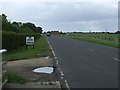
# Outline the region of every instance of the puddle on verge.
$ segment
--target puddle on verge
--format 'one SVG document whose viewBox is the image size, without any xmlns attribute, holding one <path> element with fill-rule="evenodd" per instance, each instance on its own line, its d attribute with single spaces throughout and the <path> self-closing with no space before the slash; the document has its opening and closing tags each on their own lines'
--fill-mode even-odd
<svg viewBox="0 0 120 90">
<path fill-rule="evenodd" d="M 42 57 L 43 59 L 47 59 L 51 57 L 47 56 L 46 57 Z"/>
<path fill-rule="evenodd" d="M 40 67 L 42 68 L 37 68 L 33 70 L 33 72 L 40 73 L 44 73 L 51 74 L 52 73 L 54 68 L 52 67 Z"/>
</svg>

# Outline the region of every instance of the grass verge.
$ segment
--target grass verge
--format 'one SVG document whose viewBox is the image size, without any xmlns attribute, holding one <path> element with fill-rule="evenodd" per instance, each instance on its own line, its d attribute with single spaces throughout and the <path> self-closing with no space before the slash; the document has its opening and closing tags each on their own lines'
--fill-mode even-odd
<svg viewBox="0 0 120 90">
<path fill-rule="evenodd" d="M 106 40 L 102 40 L 91 38 L 87 39 L 89 38 L 83 38 L 75 37 L 71 37 L 71 39 L 74 39 L 88 42 L 93 43 L 99 44 L 107 46 L 110 46 L 116 48 L 120 48 L 120 47 L 117 42 L 108 41 Z"/>
<path fill-rule="evenodd" d="M 69 36 L 65 35 L 57 35 L 59 36 L 72 39 L 84 41 L 88 42 L 93 43 L 99 44 L 112 47 L 116 48 L 120 48 L 120 41 L 119 43 L 117 42 L 105 40 L 103 40 L 92 38 L 83 37 L 75 36 L 75 37 L 68 35 Z"/>
<path fill-rule="evenodd" d="M 9 84 L 10 83 L 21 83 L 22 84 L 27 82 L 29 80 L 27 80 L 22 77 L 16 72 L 11 71 L 7 71 L 7 75 L 6 76 Z"/>
<path fill-rule="evenodd" d="M 38 39 L 35 43 L 35 48 L 34 49 L 31 47 L 30 46 L 27 50 L 25 46 L 21 47 L 11 51 L 8 51 L 4 56 L 3 54 L 3 59 L 6 60 L 11 60 L 9 61 L 13 60 L 17 60 L 30 58 L 40 56 L 49 56 L 51 53 L 48 43 L 45 37 L 44 36 L 40 37 L 40 39 Z"/>
</svg>

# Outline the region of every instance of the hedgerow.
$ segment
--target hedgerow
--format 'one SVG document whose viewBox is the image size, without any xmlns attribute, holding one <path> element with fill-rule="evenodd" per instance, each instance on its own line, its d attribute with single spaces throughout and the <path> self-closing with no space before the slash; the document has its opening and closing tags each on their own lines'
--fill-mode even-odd
<svg viewBox="0 0 120 90">
<path fill-rule="evenodd" d="M 26 43 L 26 37 L 28 36 L 32 37 L 31 36 L 35 37 L 35 40 L 40 37 L 40 32 L 39 34 L 37 33 L 22 33 L 8 32 L 2 32 L 2 48 L 9 50 L 15 49 L 21 46 L 24 46 Z"/>
</svg>

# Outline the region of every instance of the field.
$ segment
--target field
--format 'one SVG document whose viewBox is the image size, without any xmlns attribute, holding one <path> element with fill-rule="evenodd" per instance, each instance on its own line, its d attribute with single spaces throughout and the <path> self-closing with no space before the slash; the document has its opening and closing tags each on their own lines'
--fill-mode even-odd
<svg viewBox="0 0 120 90">
<path fill-rule="evenodd" d="M 120 37 L 119 39 L 118 34 L 98 34 L 100 33 L 94 34 L 96 33 L 92 34 L 94 33 L 88 34 L 77 34 L 69 33 L 71 34 L 59 35 L 60 36 L 64 37 L 78 40 L 85 41 L 93 43 L 101 44 L 102 45 L 109 46 L 117 48 L 120 48 L 119 43 L 120 45 Z"/>
</svg>

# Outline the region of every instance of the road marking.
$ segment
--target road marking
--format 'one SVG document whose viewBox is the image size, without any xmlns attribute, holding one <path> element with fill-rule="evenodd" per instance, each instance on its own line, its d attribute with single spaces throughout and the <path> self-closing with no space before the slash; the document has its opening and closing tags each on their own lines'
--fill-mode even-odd
<svg viewBox="0 0 120 90">
<path fill-rule="evenodd" d="M 54 58 L 57 59 L 57 57 Z"/>
<path fill-rule="evenodd" d="M 66 88 L 67 86 L 68 90 L 70 90 L 70 88 L 66 80 L 65 79 Z"/>
<path fill-rule="evenodd" d="M 51 49 L 55 58 L 55 55 L 56 57 L 55 53 L 52 48 L 50 44 Z"/>
<path fill-rule="evenodd" d="M 66 79 L 65 82 L 66 83 L 67 83 Z"/>
<path fill-rule="evenodd" d="M 61 76 L 64 76 L 63 72 L 61 70 Z"/>
<path fill-rule="evenodd" d="M 60 71 L 60 68 L 57 69 Z"/>
<path fill-rule="evenodd" d="M 49 41 L 47 40 L 50 47 L 54 56 L 55 57 L 56 57 L 55 52 L 54 52 L 52 47 Z"/>
<path fill-rule="evenodd" d="M 115 59 L 113 60 L 120 61 L 120 60 L 116 58 L 112 58 Z"/>
<path fill-rule="evenodd" d="M 62 81 L 64 78 L 62 75 L 61 77 Z"/>
<path fill-rule="evenodd" d="M 58 70 L 60 71 L 60 64 L 59 66 L 58 61 L 54 51 L 53 50 L 53 49 L 49 41 L 46 39 L 47 40 L 50 47 L 54 56 L 57 61 L 58 62 L 56 62 L 58 66 Z M 68 90 L 70 90 L 70 88 L 66 80 L 65 79 L 65 83 Z M 61 79 L 63 80 L 64 79 L 64 75 L 62 71 L 61 72 Z"/>
<path fill-rule="evenodd" d="M 90 51 L 95 51 L 93 49 L 85 48 Z"/>
<path fill-rule="evenodd" d="M 56 64 L 58 65 L 58 60 L 56 60 Z"/>
</svg>

